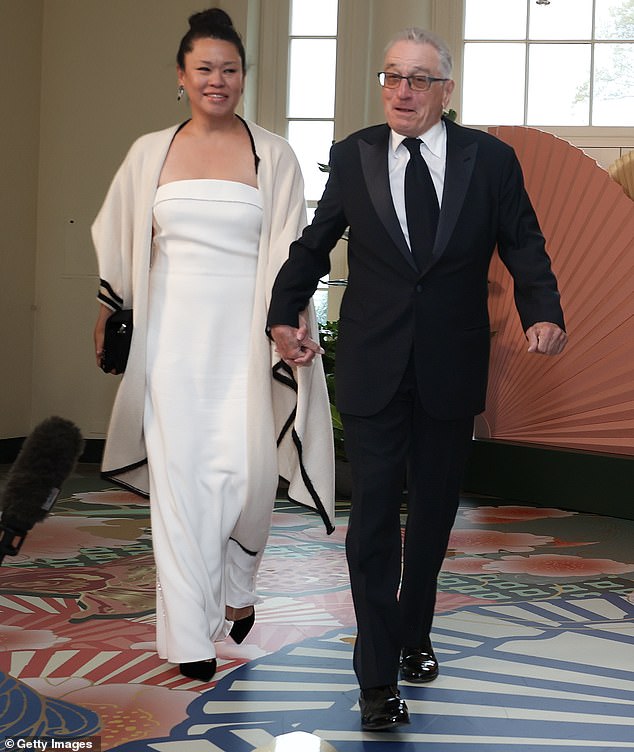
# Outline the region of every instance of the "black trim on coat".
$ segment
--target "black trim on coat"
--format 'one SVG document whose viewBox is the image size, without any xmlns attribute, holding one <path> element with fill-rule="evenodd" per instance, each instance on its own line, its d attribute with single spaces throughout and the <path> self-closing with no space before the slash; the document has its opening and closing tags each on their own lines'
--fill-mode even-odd
<svg viewBox="0 0 634 752">
<path fill-rule="evenodd" d="M 124 489 L 130 491 L 143 498 L 148 499 L 150 498 L 149 493 L 141 490 L 119 479 L 117 475 L 134 470 L 147 464 L 147 459 L 142 460 L 124 467 L 102 472 L 100 474 L 101 478 L 112 482 Z"/>
<path fill-rule="evenodd" d="M 331 521 L 303 463 L 303 448 L 301 439 L 293 427 L 291 434 L 292 439 L 297 451 L 301 475 L 308 491 L 315 504 L 315 508 L 325 525 L 327 534 L 332 534 L 335 528 Z M 298 386 L 291 367 L 287 364 L 280 360 L 272 368 L 273 379 L 289 387 L 297 394 Z M 294 408 L 285 423 L 278 437 L 277 444 L 281 443 L 294 421 L 296 413 L 296 408 Z M 290 500 L 302 506 L 307 506 L 288 495 Z"/>
<path fill-rule="evenodd" d="M 99 283 L 98 300 L 99 300 L 108 307 L 112 308 L 115 310 L 121 310 L 123 305 L 123 298 L 118 295 L 107 280 L 100 278 Z"/>
<path fill-rule="evenodd" d="M 253 557 L 257 556 L 258 552 L 256 551 L 252 551 L 248 549 L 239 542 L 236 538 L 232 537 L 228 538 L 238 545 L 240 549 L 250 556 Z"/>
</svg>

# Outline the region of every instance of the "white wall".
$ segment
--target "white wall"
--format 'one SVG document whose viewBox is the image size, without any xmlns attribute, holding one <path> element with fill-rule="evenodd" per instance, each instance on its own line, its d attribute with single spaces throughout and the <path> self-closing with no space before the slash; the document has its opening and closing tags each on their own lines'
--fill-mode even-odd
<svg viewBox="0 0 634 752">
<path fill-rule="evenodd" d="M 39 142 L 41 47 L 43 0 L 0 0 L 0 42 L 4 63 L 0 68 L 0 90 L 3 94 L 3 113 L 0 128 L 0 438 L 23 436 L 30 417 L 33 344 L 33 314 L 36 242 L 37 192 Z"/>
</svg>

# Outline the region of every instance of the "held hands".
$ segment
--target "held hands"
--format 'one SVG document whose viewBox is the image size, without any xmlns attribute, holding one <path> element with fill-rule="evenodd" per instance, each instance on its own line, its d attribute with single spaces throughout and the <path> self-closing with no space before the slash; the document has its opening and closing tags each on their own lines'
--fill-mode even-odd
<svg viewBox="0 0 634 752">
<path fill-rule="evenodd" d="M 527 329 L 526 334 L 529 343 L 528 352 L 549 355 L 556 355 L 562 352 L 568 340 L 567 334 L 558 325 L 548 322 L 538 322 Z"/>
<path fill-rule="evenodd" d="M 276 350 L 284 362 L 293 367 L 300 367 L 310 365 L 316 354 L 324 354 L 324 351 L 318 343 L 312 340 L 309 336 L 308 326 L 306 318 L 300 313 L 299 322 L 299 328 L 286 325 L 275 325 L 271 327 L 270 332 L 275 344 Z"/>
</svg>

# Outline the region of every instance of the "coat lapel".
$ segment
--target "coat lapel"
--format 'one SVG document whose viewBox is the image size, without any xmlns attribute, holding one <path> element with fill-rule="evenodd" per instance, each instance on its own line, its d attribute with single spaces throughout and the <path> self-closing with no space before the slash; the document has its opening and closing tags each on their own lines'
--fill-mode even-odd
<svg viewBox="0 0 634 752">
<path fill-rule="evenodd" d="M 432 259 L 425 269 L 417 270 L 413 257 L 401 229 L 394 207 L 391 194 L 388 171 L 387 152 L 390 131 L 388 125 L 379 128 L 366 139 L 359 141 L 360 158 L 365 182 L 375 211 L 396 246 L 411 267 L 423 274 L 442 256 L 454 230 L 467 194 L 477 155 L 477 144 L 471 142 L 463 144 L 461 136 L 463 130 L 450 121 L 445 121 L 447 129 L 447 158 L 442 203 Z"/>
<path fill-rule="evenodd" d="M 447 152 L 445 178 L 443 192 L 443 199 L 440 213 L 437 233 L 433 251 L 433 258 L 434 262 L 442 255 L 446 248 L 455 226 L 465 200 L 476 159 L 477 147 L 476 143 L 469 143 L 463 146 L 460 142 L 460 131 L 458 127 L 449 121 L 445 121 L 447 129 Z"/>
<path fill-rule="evenodd" d="M 388 171 L 388 143 L 390 131 L 388 127 L 384 126 L 373 133 L 371 139 L 359 141 L 360 158 L 365 182 L 375 211 L 396 246 L 411 267 L 416 270 L 415 263 L 400 226 L 394 207 L 391 194 Z"/>
</svg>

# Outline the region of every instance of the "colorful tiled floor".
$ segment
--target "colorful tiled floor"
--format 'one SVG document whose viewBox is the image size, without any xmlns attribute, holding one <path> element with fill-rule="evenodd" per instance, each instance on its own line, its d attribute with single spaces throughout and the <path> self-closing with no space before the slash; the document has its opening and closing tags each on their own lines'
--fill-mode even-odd
<svg viewBox="0 0 634 752">
<path fill-rule="evenodd" d="M 190 681 L 154 653 L 154 574 L 147 501 L 105 485 L 91 466 L 78 466 L 53 514 L 31 531 L 18 557 L 4 559 L 0 576 L 0 749 L 10 749 L 4 740 L 15 737 L 99 738 L 102 750 L 128 752 L 251 752 L 292 731 L 318 735 L 339 752 L 464 752 L 634 749 L 634 522 L 481 499 L 463 499 L 442 574 L 433 638 L 441 664 L 441 676 L 428 686 L 400 685 L 410 710 L 412 724 L 397 732 L 363 733 L 359 730 L 358 691 L 350 660 L 355 631 L 344 553 L 348 503 L 339 504 L 336 533 L 327 537 L 317 517 L 280 500 L 259 578 L 260 603 L 255 627 L 243 645 L 219 644 L 219 671 L 209 686 Z"/>
</svg>

